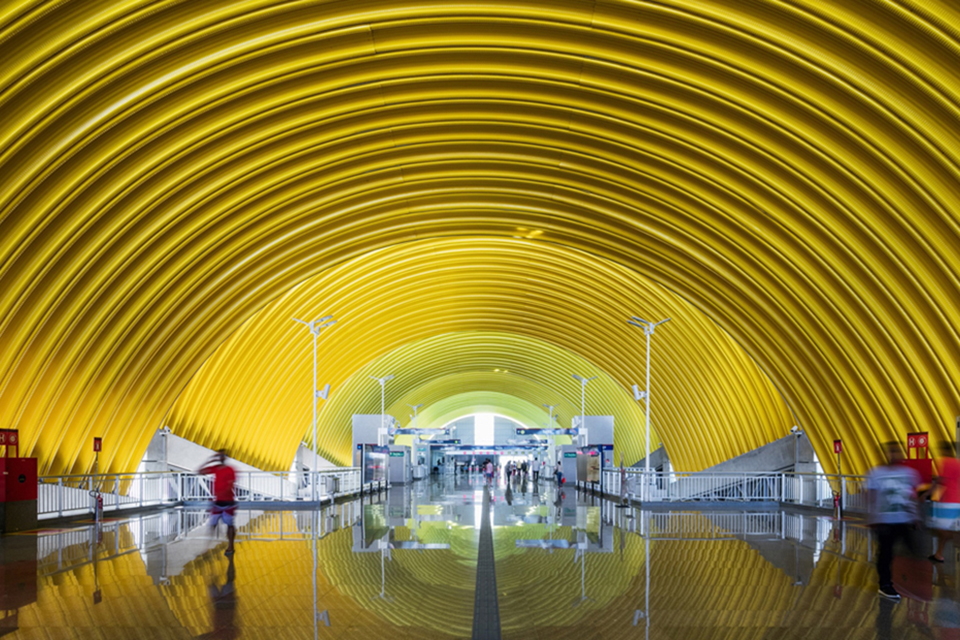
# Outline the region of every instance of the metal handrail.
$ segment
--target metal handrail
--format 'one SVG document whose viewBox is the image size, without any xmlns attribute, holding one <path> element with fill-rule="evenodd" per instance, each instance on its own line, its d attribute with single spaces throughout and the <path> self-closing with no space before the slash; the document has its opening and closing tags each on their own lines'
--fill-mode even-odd
<svg viewBox="0 0 960 640">
<path fill-rule="evenodd" d="M 769 472 L 718 473 L 696 472 L 650 472 L 649 476 L 641 469 L 625 469 L 626 488 L 622 492 L 620 469 L 604 469 L 602 491 L 611 496 L 643 502 L 721 501 L 728 502 L 771 502 L 833 508 L 835 494 L 844 510 L 863 512 L 867 509 L 864 476 L 817 473 Z"/>
<path fill-rule="evenodd" d="M 212 497 L 212 477 L 181 471 L 152 471 L 100 474 L 70 474 L 38 478 L 38 518 L 42 519 L 95 513 L 98 496 L 102 501 L 103 512 L 151 506 L 161 506 L 194 501 L 209 501 Z M 357 467 L 339 467 L 310 471 L 297 472 L 283 471 L 238 471 L 235 488 L 239 501 L 259 501 L 308 502 L 332 501 L 339 496 L 362 492 L 361 469 Z"/>
</svg>

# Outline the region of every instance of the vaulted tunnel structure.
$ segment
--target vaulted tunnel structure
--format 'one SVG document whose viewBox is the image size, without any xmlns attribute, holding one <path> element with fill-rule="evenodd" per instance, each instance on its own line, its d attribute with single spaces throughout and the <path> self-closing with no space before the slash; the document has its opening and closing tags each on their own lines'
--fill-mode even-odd
<svg viewBox="0 0 960 640">
<path fill-rule="evenodd" d="M 958 206 L 960 14 L 947 2 L 780 2 L 535 0 L 476 4 L 363 0 L 332 2 L 122 0 L 110 3 L 15 2 L 0 10 L 0 407 L 0 423 L 18 428 L 46 474 L 90 470 L 90 437 L 104 436 L 107 469 L 130 470 L 160 425 L 264 467 L 285 467 L 310 428 L 310 342 L 290 318 L 333 313 L 340 322 L 322 335 L 322 375 L 335 389 L 320 418 L 320 450 L 339 462 L 349 458 L 348 416 L 380 408 L 367 374 L 396 373 L 387 402 L 402 417 L 405 403 L 437 404 L 436 420 L 469 408 L 454 398 L 522 417 L 543 403 L 558 403 L 562 422 L 578 412 L 574 372 L 601 374 L 589 411 L 618 416 L 617 448 L 634 459 L 644 452 L 642 413 L 628 394 L 643 369 L 642 335 L 624 322 L 630 314 L 675 318 L 656 339 L 654 433 L 680 469 L 700 469 L 803 426 L 826 464 L 831 439 L 843 437 L 853 471 L 878 461 L 879 443 L 919 429 L 950 438 L 958 408 Z"/>
</svg>

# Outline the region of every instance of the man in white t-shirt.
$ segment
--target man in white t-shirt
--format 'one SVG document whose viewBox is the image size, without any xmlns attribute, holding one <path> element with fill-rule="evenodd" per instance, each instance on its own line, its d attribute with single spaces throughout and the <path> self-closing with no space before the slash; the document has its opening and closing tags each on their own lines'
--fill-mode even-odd
<svg viewBox="0 0 960 640">
<path fill-rule="evenodd" d="M 897 540 L 902 540 L 912 547 L 912 530 L 918 526 L 920 520 L 917 490 L 922 481 L 917 471 L 902 464 L 903 454 L 899 443 L 891 442 L 885 445 L 887 464 L 875 468 L 867 475 L 866 486 L 868 493 L 869 516 L 868 522 L 877 534 L 879 546 L 877 558 L 877 568 L 879 579 L 879 592 L 881 596 L 898 601 L 900 596 L 893 586 L 892 575 L 893 549 Z"/>
</svg>

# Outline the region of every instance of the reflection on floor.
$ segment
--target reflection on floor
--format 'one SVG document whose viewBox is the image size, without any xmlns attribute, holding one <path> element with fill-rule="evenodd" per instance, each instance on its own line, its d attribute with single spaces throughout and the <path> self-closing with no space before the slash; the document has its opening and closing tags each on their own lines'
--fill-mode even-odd
<svg viewBox="0 0 960 640">
<path fill-rule="evenodd" d="M 236 556 L 224 557 L 225 540 L 206 528 L 204 512 L 176 509 L 105 523 L 100 529 L 87 525 L 0 538 L 0 636 L 14 638 L 469 638 L 473 624 L 478 542 L 484 493 L 478 478 L 445 478 L 314 511 L 241 511 Z M 957 603 L 958 557 L 951 546 L 946 565 L 899 558 L 895 567 L 904 601 L 893 605 L 877 599 L 872 540 L 861 524 L 796 513 L 715 511 L 655 512 L 617 508 L 609 502 L 568 490 L 558 496 L 553 485 L 520 483 L 495 489 L 491 513 L 501 629 L 504 638 L 817 638 L 960 638 L 960 607 Z"/>
</svg>

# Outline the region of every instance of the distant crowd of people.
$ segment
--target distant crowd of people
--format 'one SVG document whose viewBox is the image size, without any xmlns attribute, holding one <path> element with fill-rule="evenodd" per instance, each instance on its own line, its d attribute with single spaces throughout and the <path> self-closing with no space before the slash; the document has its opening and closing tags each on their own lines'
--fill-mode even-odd
<svg viewBox="0 0 960 640">
<path fill-rule="evenodd" d="M 530 461 L 524 460 L 519 463 L 510 459 L 505 465 L 495 464 L 489 457 L 478 464 L 475 460 L 465 467 L 471 473 L 483 473 L 486 485 L 495 484 L 501 476 L 502 471 L 504 481 L 511 482 L 524 482 L 532 480 L 535 484 L 545 479 L 547 475 L 552 476 L 560 486 L 564 483 L 562 467 L 559 463 L 552 467 L 547 462 L 543 462 L 536 458 Z"/>
</svg>

